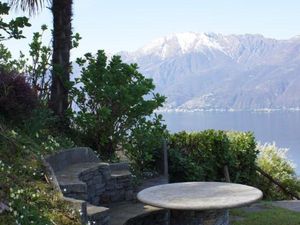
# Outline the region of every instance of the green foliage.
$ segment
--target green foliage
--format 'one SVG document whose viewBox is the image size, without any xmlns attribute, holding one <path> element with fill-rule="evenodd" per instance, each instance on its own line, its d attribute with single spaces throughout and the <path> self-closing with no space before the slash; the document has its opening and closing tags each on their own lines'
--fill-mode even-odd
<svg viewBox="0 0 300 225">
<path fill-rule="evenodd" d="M 61 199 L 58 193 L 54 190 L 52 186 L 48 184 L 45 178 L 45 172 L 41 162 L 41 155 L 54 151 L 61 148 L 62 143 L 55 138 L 49 135 L 47 137 L 37 133 L 35 138 L 28 137 L 21 131 L 19 132 L 0 126 L 0 196 L 1 202 L 9 206 L 9 210 L 0 215 L 0 223 L 7 224 L 35 224 L 39 225 L 52 224 L 80 224 L 79 219 L 79 212 L 76 212 Z M 43 142 L 44 138 L 48 141 Z"/>
<path fill-rule="evenodd" d="M 250 183 L 251 181 L 251 177 L 255 176 L 255 171 L 250 168 L 254 168 L 256 155 L 255 140 L 252 133 L 246 133 L 230 132 L 211 130 L 206 130 L 201 132 L 193 133 L 180 132 L 170 136 L 169 151 L 170 177 L 171 181 L 193 181 L 197 180 L 216 181 L 225 181 L 223 166 L 228 166 L 231 179 L 235 182 Z"/>
<path fill-rule="evenodd" d="M 55 123 L 56 125 L 58 120 L 49 109 L 41 107 L 33 111 L 32 116 L 28 119 L 24 121 L 23 125 L 19 127 L 22 132 L 26 134 L 27 137 L 33 139 L 38 146 L 42 149 L 41 151 L 36 153 L 37 155 L 44 154 L 50 154 L 58 150 L 70 148 L 75 146 L 75 145 L 71 138 L 66 136 L 66 134 L 63 134 L 55 128 Z"/>
<path fill-rule="evenodd" d="M 0 45 L 0 68 L 4 71 L 10 72 L 12 71 L 16 71 L 20 73 L 21 74 L 23 74 L 25 66 L 25 62 L 23 54 L 20 54 L 20 58 L 18 59 L 14 59 L 13 60 L 12 55 L 8 48 L 6 48 L 1 42 Z"/>
<path fill-rule="evenodd" d="M 21 74 L 25 76 L 37 95 L 39 102 L 43 107 L 48 106 L 50 95 L 51 75 L 50 73 L 53 68 L 51 61 L 52 53 L 52 49 L 49 44 L 51 43 L 45 44 L 43 40 L 45 33 L 49 32 L 48 28 L 45 24 L 41 26 L 41 31 L 33 33 L 33 37 L 31 42 L 29 45 L 29 57 L 26 57 L 24 53 L 20 52 L 19 59 L 13 59 L 10 51 L 2 44 L 0 44 L 0 68 L 8 72 L 12 71 L 16 71 Z M 73 48 L 78 47 L 81 37 L 77 32 L 72 38 Z"/>
<path fill-rule="evenodd" d="M 258 166 L 263 170 L 285 186 L 292 192 L 300 194 L 300 182 L 297 177 L 295 171 L 293 164 L 286 158 L 287 149 L 279 148 L 274 144 L 267 144 L 269 143 L 263 145 L 259 144 L 257 148 L 259 152 L 259 155 L 256 161 Z M 272 183 L 266 178 L 259 174 L 256 178 L 257 185 L 264 193 L 264 197 L 268 199 L 278 200 L 282 199 L 286 199 L 290 197 L 283 193 L 281 189 Z"/>
<path fill-rule="evenodd" d="M 224 181 L 225 179 L 223 168 L 228 165 L 230 177 L 232 182 L 253 185 L 262 190 L 265 198 L 274 200 L 277 199 L 285 199 L 290 198 L 277 186 L 261 175 L 256 170 L 256 166 L 258 166 L 274 178 L 279 181 L 292 192 L 300 194 L 300 182 L 297 178 L 292 164 L 286 158 L 286 150 L 277 148 L 274 144 L 257 145 L 253 134 L 249 132 L 230 132 L 210 130 L 206 130 L 198 133 L 189 133 L 183 132 L 171 135 L 169 145 L 170 149 L 169 153 L 170 175 L 171 182 L 200 180 L 213 181 Z"/>
<path fill-rule="evenodd" d="M 45 179 L 45 172 L 41 162 L 42 155 L 54 152 L 59 149 L 73 146 L 75 144 L 67 138 L 53 134 L 48 130 L 55 119 L 48 110 L 43 107 L 39 108 L 37 94 L 41 103 L 46 97 L 48 80 L 47 73 L 50 67 L 49 61 L 51 50 L 42 44 L 42 33 L 38 33 L 34 33 L 33 41 L 30 45 L 30 59 L 26 58 L 24 54 L 20 53 L 20 59 L 13 59 L 9 50 L 1 43 L 0 48 L 0 152 L 0 203 L 6 205 L 10 209 L 0 214 L 0 224 L 38 224 L 42 225 L 49 224 L 80 224 L 79 219 L 79 213 L 71 209 L 66 203 L 62 201 L 61 197 Z M 22 31 L 19 29 L 26 25 L 27 18 L 19 18 L 12 20 L 9 24 L 5 24 L 1 16 L 0 21 L 0 41 L 11 38 L 22 38 Z M 0 4 L 0 15 L 7 14 L 6 11 L 2 11 L 4 6 L 8 9 L 7 5 Z M 5 128 L 4 124 L 8 124 L 14 127 L 14 130 Z M 42 26 L 42 32 L 46 30 L 46 26 Z M 6 37 L 2 34 L 6 33 Z"/>
<path fill-rule="evenodd" d="M 20 128 L 29 136 L 33 138 L 36 136 L 36 133 L 48 134 L 49 130 L 53 130 L 54 126 L 57 121 L 56 117 L 54 117 L 52 112 L 48 109 L 44 107 L 39 107 L 39 108 L 32 110 L 31 117 L 24 121 L 24 122 L 21 127 L 20 125 L 19 128 Z"/>
<path fill-rule="evenodd" d="M 33 37 L 32 41 L 29 45 L 30 49 L 29 51 L 30 59 L 25 59 L 26 61 L 25 68 L 25 72 L 28 77 L 31 84 L 38 94 L 39 100 L 46 105 L 50 97 L 50 87 L 51 77 L 49 74 L 51 67 L 51 63 L 52 49 L 48 46 L 43 44 L 43 35 L 47 30 L 47 26 L 43 25 L 41 28 L 41 32 L 37 32 L 33 33 Z"/>
<path fill-rule="evenodd" d="M 162 125 L 162 116 L 155 114 L 153 120 L 143 118 L 133 127 L 130 134 L 128 143 L 124 146 L 126 150 L 126 153 L 132 163 L 132 169 L 134 174 L 140 176 L 151 173 L 160 169 L 157 163 L 161 160 L 162 156 L 162 146 L 164 138 L 167 136 L 166 127 L 165 125 Z"/>
<path fill-rule="evenodd" d="M 11 20 L 7 22 L 3 20 L 3 16 L 8 15 L 9 13 L 10 8 L 7 3 L 4 3 L 0 2 L 0 41 L 1 41 L 13 38 L 15 39 L 19 39 L 24 38 L 22 30 L 24 27 L 28 27 L 31 26 L 28 20 L 28 18 L 24 17 L 18 17 Z"/>
<path fill-rule="evenodd" d="M 79 33 L 75 33 L 72 37 L 72 44 L 71 48 L 74 49 L 72 48 L 77 48 L 79 46 L 79 42 L 82 38 Z"/>
<path fill-rule="evenodd" d="M 49 94 L 48 88 L 50 80 L 49 75 L 47 78 L 47 72 L 50 67 L 49 59 L 51 54 L 51 50 L 42 44 L 42 33 L 37 32 L 34 35 L 29 51 L 32 61 L 25 57 L 24 53 L 20 53 L 19 59 L 13 59 L 10 51 L 2 44 L 0 44 L 0 103 L 0 114 L 8 119 L 13 120 L 17 123 L 19 123 L 21 118 L 23 119 L 28 118 L 37 105 L 39 99 L 40 104 Z M 46 26 L 42 26 L 42 32 L 43 32 L 48 28 Z"/>
<path fill-rule="evenodd" d="M 44 106 L 48 106 L 49 101 L 50 97 L 50 86 L 52 81 L 50 72 L 55 69 L 57 70 L 61 70 L 61 67 L 59 65 L 53 66 L 51 61 L 53 52 L 51 46 L 50 48 L 50 43 L 46 44 L 44 43 L 43 38 L 46 32 L 49 32 L 47 25 L 41 25 L 41 32 L 34 32 L 32 41 L 29 45 L 29 58 L 25 58 L 25 55 L 21 53 L 18 61 L 12 63 L 18 65 L 27 77 L 37 94 L 41 104 Z M 80 35 L 77 33 L 72 36 L 72 48 L 77 48 L 81 39 Z M 72 83 L 65 84 L 71 89 Z"/>
<path fill-rule="evenodd" d="M 151 79 L 146 79 L 143 75 L 138 72 L 138 68 L 136 64 L 127 64 L 122 62 L 120 56 L 113 56 L 108 63 L 107 58 L 103 51 L 98 51 L 95 57 L 88 53 L 83 59 L 77 59 L 77 63 L 81 66 L 81 77 L 76 80 L 76 85 L 72 91 L 74 100 L 79 110 L 75 112 L 73 117 L 74 127 L 79 130 L 80 134 L 84 143 L 96 150 L 104 157 L 112 157 L 115 151 L 118 147 L 126 142 L 132 128 L 137 126 L 143 119 L 152 114 L 154 110 L 163 104 L 165 98 L 159 94 L 153 93 L 154 85 Z"/>
<path fill-rule="evenodd" d="M 175 149 L 170 149 L 169 154 L 169 170 L 170 182 L 177 182 L 194 181 L 198 181 L 202 180 L 205 176 L 205 172 L 203 168 L 193 160 L 193 158 L 188 156 L 188 155 L 178 149 L 173 148 Z"/>
<path fill-rule="evenodd" d="M 251 184 L 251 182 L 255 179 L 256 175 L 255 170 L 255 163 L 254 163 L 256 159 L 258 154 L 258 150 L 256 148 L 256 142 L 253 133 L 249 132 L 237 132 L 231 131 L 227 133 L 230 144 L 230 150 L 232 158 L 232 162 L 230 170 L 230 174 L 232 182 L 238 182 Z"/>
</svg>

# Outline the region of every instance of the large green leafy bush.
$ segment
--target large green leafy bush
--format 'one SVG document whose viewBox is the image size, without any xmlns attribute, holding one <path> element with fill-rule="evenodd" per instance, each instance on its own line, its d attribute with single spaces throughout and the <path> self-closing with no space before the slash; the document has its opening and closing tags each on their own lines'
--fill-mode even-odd
<svg viewBox="0 0 300 225">
<path fill-rule="evenodd" d="M 193 133 L 182 132 L 171 135 L 169 145 L 169 150 L 170 178 L 172 182 L 179 181 L 225 181 L 224 170 L 224 166 L 228 167 L 231 180 L 240 183 L 251 183 L 252 179 L 255 175 L 255 161 L 257 153 L 255 141 L 253 134 L 249 132 L 245 133 L 210 130 Z"/>
<path fill-rule="evenodd" d="M 81 77 L 77 79 L 77 83 L 72 91 L 74 100 L 78 109 L 74 112 L 73 121 L 74 127 L 79 133 L 83 144 L 91 147 L 100 153 L 104 158 L 111 158 L 117 149 L 127 143 L 130 135 L 134 133 L 132 130 L 149 119 L 154 110 L 161 106 L 165 100 L 165 97 L 153 92 L 155 86 L 151 79 L 146 78 L 138 72 L 138 68 L 136 64 L 127 64 L 122 62 L 120 56 L 114 56 L 108 61 L 104 51 L 98 51 L 95 57 L 87 53 L 83 59 L 78 59 L 77 62 L 81 67 Z"/>
<path fill-rule="evenodd" d="M 239 132 L 232 131 L 226 132 L 230 145 L 230 153 L 232 158 L 232 162 L 230 168 L 230 174 L 232 182 L 236 182 L 245 183 L 251 184 L 253 180 L 254 180 L 256 176 L 255 170 L 255 161 L 257 157 L 258 153 L 256 146 L 257 144 L 255 140 L 254 134 L 250 132 Z"/>
<path fill-rule="evenodd" d="M 162 147 L 164 139 L 167 135 L 166 126 L 161 124 L 162 116 L 160 115 L 155 115 L 153 119 L 151 120 L 144 118 L 138 123 L 134 126 L 129 137 L 129 141 L 124 146 L 126 150 L 126 154 L 131 161 L 131 166 L 134 174 L 138 176 L 144 176 L 145 173 L 152 174 L 162 169 L 160 163 L 162 160 Z"/>
</svg>

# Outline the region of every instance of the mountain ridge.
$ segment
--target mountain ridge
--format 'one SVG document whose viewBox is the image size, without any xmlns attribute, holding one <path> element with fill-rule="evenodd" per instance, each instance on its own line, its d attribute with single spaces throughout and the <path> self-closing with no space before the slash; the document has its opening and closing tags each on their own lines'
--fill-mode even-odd
<svg viewBox="0 0 300 225">
<path fill-rule="evenodd" d="M 224 35 L 216 33 L 202 33 L 187 32 L 168 35 L 155 40 L 134 52 L 119 52 L 125 62 L 133 62 L 139 65 L 141 73 L 153 79 L 158 91 L 169 97 L 164 109 L 179 110 L 243 110 L 272 109 L 296 109 L 300 107 L 300 36 L 284 40 L 268 38 L 258 34 L 230 35 Z"/>
</svg>

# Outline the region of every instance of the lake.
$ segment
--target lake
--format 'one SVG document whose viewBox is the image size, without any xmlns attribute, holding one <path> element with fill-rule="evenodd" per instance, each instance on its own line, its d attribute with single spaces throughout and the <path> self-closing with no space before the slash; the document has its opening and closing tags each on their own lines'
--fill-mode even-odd
<svg viewBox="0 0 300 225">
<path fill-rule="evenodd" d="M 268 142 L 270 143 L 275 142 L 277 147 L 289 148 L 288 157 L 297 167 L 296 168 L 297 174 L 300 174 L 300 111 L 294 112 L 278 111 L 269 113 L 261 112 L 172 112 L 162 113 L 164 117 L 165 122 L 172 133 L 185 130 L 188 131 L 199 131 L 207 129 L 232 130 L 239 131 L 250 131 L 254 132 L 257 141 L 263 143 Z"/>
</svg>

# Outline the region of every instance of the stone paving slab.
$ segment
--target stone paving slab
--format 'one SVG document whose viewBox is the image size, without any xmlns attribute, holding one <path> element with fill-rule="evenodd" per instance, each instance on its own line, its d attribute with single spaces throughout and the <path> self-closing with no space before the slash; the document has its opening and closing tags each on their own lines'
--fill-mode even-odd
<svg viewBox="0 0 300 225">
<path fill-rule="evenodd" d="M 276 201 L 272 202 L 272 205 L 278 207 L 284 208 L 292 211 L 299 212 L 300 212 L 300 200 L 289 200 L 285 201 Z"/>
<path fill-rule="evenodd" d="M 109 219 L 110 221 L 109 213 L 109 209 L 105 207 L 90 205 L 92 204 L 88 204 L 87 207 L 87 216 L 89 223 L 87 224 L 94 224 L 105 225 L 109 225 Z"/>
<path fill-rule="evenodd" d="M 157 211 L 161 209 L 155 207 L 149 206 L 145 206 L 144 204 L 136 202 L 122 202 L 120 203 L 111 204 L 109 205 L 110 221 L 110 225 L 122 225 L 129 219 L 137 216 L 144 213 Z"/>
</svg>

